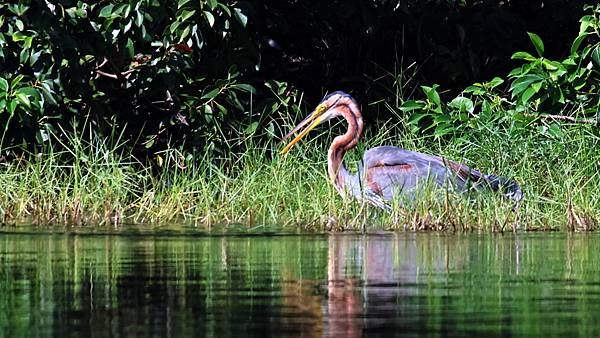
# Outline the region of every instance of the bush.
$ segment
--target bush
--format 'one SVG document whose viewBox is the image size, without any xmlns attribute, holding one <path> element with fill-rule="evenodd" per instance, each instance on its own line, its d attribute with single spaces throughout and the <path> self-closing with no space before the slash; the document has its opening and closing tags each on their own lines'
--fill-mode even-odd
<svg viewBox="0 0 600 338">
<path fill-rule="evenodd" d="M 439 86 L 422 86 L 422 90 L 425 95 L 425 99 L 405 101 L 402 105 L 401 110 L 412 114 L 410 120 L 415 132 L 432 132 L 433 136 L 440 137 L 450 134 L 457 136 L 465 136 L 471 131 L 487 132 L 498 128 L 498 121 L 504 121 L 513 126 L 527 127 L 535 118 L 548 118 L 573 122 L 600 123 L 600 98 L 600 5 L 586 7 L 587 14 L 581 18 L 579 34 L 573 42 L 568 56 L 560 61 L 550 60 L 544 56 L 545 46 L 538 34 L 528 33 L 537 55 L 522 51 L 513 54 L 513 59 L 520 60 L 525 63 L 509 73 L 507 78 L 512 80 L 506 93 L 498 89 L 508 80 L 497 77 L 488 82 L 478 83 L 468 87 L 459 95 L 447 103 L 442 100 L 438 91 Z M 559 126 L 553 125 L 550 129 L 550 136 L 557 136 Z M 541 128 L 540 131 L 547 134 L 548 128 Z"/>
<path fill-rule="evenodd" d="M 220 155 L 243 146 L 245 137 L 259 132 L 267 140 L 273 137 L 281 116 L 298 111 L 302 96 L 294 94 L 305 90 L 312 105 L 326 91 L 341 89 L 355 92 L 360 101 L 366 103 L 390 99 L 390 89 L 397 86 L 398 76 L 378 80 L 383 71 L 416 64 L 412 83 L 401 92 L 402 99 L 420 85 L 432 79 L 461 88 L 463 83 L 496 73 L 520 61 L 507 58 L 521 43 L 524 27 L 546 25 L 549 16 L 556 23 L 543 39 L 553 38 L 544 54 L 527 61 L 539 64 L 512 74 L 514 83 L 535 74 L 550 79 L 557 73 L 546 66 L 561 47 L 560 37 L 570 31 L 568 25 L 581 8 L 568 1 L 489 2 L 456 0 L 285 1 L 271 0 L 260 2 L 237 0 L 166 1 L 162 0 L 105 0 L 97 2 L 66 0 L 0 2 L 0 103 L 1 149 L 22 145 L 30 149 L 46 145 L 53 135 L 61 139 L 68 123 L 82 130 L 88 124 L 100 136 L 125 129 L 125 137 L 138 155 L 153 155 L 165 149 L 185 147 L 187 153 L 199 151 Z M 450 105 L 430 100 L 440 127 L 435 127 L 439 135 L 449 134 L 456 122 L 487 108 L 466 91 Z M 546 81 L 520 93 L 514 100 L 537 100 L 541 109 L 563 100 L 556 90 L 564 84 Z M 565 101 L 579 102 L 582 91 L 591 92 L 595 87 L 579 87 L 579 80 L 597 73 L 586 68 L 563 94 Z M 591 42 L 591 35 L 580 38 L 577 58 L 594 60 L 594 50 L 582 52 Z M 435 98 L 436 87 L 423 87 L 431 97 Z M 457 113 L 458 121 L 443 115 L 449 110 Z M 565 77 L 572 72 L 573 65 L 565 64 Z M 592 102 L 596 97 L 590 93 L 587 101 Z"/>
<path fill-rule="evenodd" d="M 49 134 L 60 134 L 59 125 L 69 123 L 80 125 L 88 121 L 98 133 L 127 126 L 130 140 L 137 140 L 144 148 L 161 149 L 186 142 L 190 147 L 211 145 L 218 148 L 220 138 L 217 126 L 243 118 L 247 113 L 247 102 L 254 89 L 244 79 L 244 75 L 255 70 L 259 61 L 256 45 L 248 30 L 248 9 L 241 3 L 212 0 L 194 1 L 184 0 L 167 2 L 155 0 L 129 1 L 105 1 L 90 3 L 66 1 L 21 1 L 17 4 L 0 3 L 0 122 L 4 127 L 1 146 L 43 144 L 49 140 Z"/>
</svg>

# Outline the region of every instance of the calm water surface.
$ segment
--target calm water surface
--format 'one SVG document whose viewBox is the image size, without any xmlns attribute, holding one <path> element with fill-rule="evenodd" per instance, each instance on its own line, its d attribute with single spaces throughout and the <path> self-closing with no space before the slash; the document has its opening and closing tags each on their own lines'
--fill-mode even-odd
<svg viewBox="0 0 600 338">
<path fill-rule="evenodd" d="M 212 237 L 187 235 L 2 233 L 0 237 L 0 337 L 85 336 L 105 337 L 146 336 L 243 337 L 247 336 L 358 337 L 426 336 L 437 337 L 583 336 L 600 337 L 600 236 L 596 234 L 527 234 L 511 235 L 443 234 L 330 235 L 286 236 L 228 236 Z"/>
</svg>

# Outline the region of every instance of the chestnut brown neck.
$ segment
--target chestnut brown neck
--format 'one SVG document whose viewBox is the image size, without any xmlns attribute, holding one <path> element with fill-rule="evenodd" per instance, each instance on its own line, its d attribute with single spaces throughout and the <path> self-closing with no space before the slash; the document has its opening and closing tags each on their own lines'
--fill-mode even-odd
<svg viewBox="0 0 600 338">
<path fill-rule="evenodd" d="M 345 180 L 350 176 L 343 163 L 343 158 L 346 152 L 357 144 L 360 137 L 362 136 L 363 126 L 362 116 L 356 103 L 350 99 L 340 100 L 334 109 L 342 116 L 346 119 L 348 126 L 346 133 L 335 138 L 330 147 L 328 153 L 328 174 L 331 181 L 341 194 L 345 188 Z"/>
</svg>

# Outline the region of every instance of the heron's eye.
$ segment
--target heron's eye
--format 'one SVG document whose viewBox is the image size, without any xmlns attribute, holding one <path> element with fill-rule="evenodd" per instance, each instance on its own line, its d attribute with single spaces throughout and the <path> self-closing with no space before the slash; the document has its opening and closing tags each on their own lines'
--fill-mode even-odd
<svg viewBox="0 0 600 338">
<path fill-rule="evenodd" d="M 322 104 L 317 107 L 317 115 L 321 115 L 323 113 L 327 110 L 327 107 L 323 104 Z"/>
</svg>

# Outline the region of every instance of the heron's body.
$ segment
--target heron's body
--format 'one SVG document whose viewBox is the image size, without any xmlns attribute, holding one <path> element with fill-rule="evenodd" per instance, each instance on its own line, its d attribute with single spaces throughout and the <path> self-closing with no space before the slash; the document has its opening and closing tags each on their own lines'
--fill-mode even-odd
<svg viewBox="0 0 600 338">
<path fill-rule="evenodd" d="M 363 127 L 362 116 L 355 100 L 348 94 L 341 92 L 334 92 L 324 98 L 315 111 L 288 134 L 285 139 L 312 121 L 282 152 L 286 152 L 298 141 L 317 125 L 336 116 L 343 116 L 349 125 L 346 133 L 335 138 L 328 151 L 328 176 L 341 195 L 349 194 L 359 199 L 363 199 L 380 208 L 389 209 L 389 202 L 395 198 L 401 200 L 413 200 L 418 189 L 431 185 L 452 189 L 458 192 L 463 192 L 473 189 L 490 189 L 494 191 L 501 190 L 510 198 L 518 202 L 522 199 L 521 189 L 516 182 L 499 176 L 483 174 L 467 166 L 441 157 L 403 149 L 391 146 L 380 146 L 368 150 L 361 161 L 357 175 L 350 173 L 343 163 L 344 154 L 356 145 L 362 135 Z"/>
</svg>

